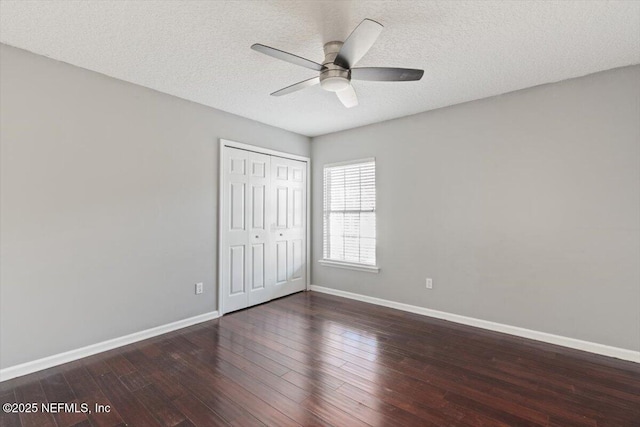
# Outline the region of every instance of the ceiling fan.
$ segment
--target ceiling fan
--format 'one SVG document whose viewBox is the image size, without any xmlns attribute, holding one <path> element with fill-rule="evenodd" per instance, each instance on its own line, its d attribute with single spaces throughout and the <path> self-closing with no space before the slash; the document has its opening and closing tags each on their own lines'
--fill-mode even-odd
<svg viewBox="0 0 640 427">
<path fill-rule="evenodd" d="M 322 64 L 301 57 L 284 51 L 260 44 L 252 44 L 252 49 L 267 55 L 320 72 L 318 76 L 291 85 L 272 93 L 271 96 L 281 96 L 315 85 L 319 83 L 323 89 L 335 93 L 345 107 L 350 108 L 358 105 L 358 99 L 350 80 L 383 81 L 416 81 L 422 78 L 424 71 L 419 69 L 375 67 L 352 68 L 364 56 L 374 43 L 383 29 L 381 23 L 368 19 L 364 19 L 349 36 L 344 43 L 339 41 L 332 41 L 325 44 L 324 49 L 325 58 Z"/>
</svg>

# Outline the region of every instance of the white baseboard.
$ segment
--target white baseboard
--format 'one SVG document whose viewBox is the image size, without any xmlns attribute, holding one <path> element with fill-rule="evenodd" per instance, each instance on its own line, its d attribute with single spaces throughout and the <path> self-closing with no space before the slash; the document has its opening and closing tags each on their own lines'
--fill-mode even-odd
<svg viewBox="0 0 640 427">
<path fill-rule="evenodd" d="M 137 332 L 127 335 L 54 355 L 21 364 L 8 367 L 0 370 L 0 382 L 66 363 L 102 352 L 140 341 L 173 331 L 214 319 L 219 317 L 218 311 L 211 312 Z"/>
<path fill-rule="evenodd" d="M 311 285 L 309 290 L 342 297 L 387 307 L 467 325 L 526 338 L 598 354 L 634 362 L 640 363 L 640 352 L 576 339 L 518 327 L 479 319 L 430 309 L 373 297 L 334 289 L 315 285 Z"/>
</svg>

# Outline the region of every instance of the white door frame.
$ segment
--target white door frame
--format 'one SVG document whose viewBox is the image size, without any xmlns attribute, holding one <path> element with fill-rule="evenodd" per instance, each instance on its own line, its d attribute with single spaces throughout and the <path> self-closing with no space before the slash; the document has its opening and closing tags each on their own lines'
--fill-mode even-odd
<svg viewBox="0 0 640 427">
<path fill-rule="evenodd" d="M 217 276 L 218 284 L 218 311 L 221 317 L 225 312 L 223 304 L 222 275 L 222 249 L 224 246 L 224 235 L 222 231 L 223 193 L 223 188 L 222 188 L 224 176 L 223 153 L 225 147 L 229 147 L 274 156 L 305 162 L 306 164 L 307 189 L 306 194 L 306 210 L 307 214 L 306 223 L 306 290 L 309 290 L 310 284 L 311 257 L 310 254 L 310 215 L 311 211 L 310 206 L 310 171 L 311 163 L 310 158 L 251 145 L 224 139 L 220 139 L 219 159 L 218 190 L 218 225 L 217 229 L 218 237 L 218 258 L 217 262 L 218 272 Z"/>
</svg>

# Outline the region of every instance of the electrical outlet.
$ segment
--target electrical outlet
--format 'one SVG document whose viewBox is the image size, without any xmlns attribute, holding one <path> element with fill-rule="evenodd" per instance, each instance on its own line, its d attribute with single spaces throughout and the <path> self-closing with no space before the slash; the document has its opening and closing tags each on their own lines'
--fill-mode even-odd
<svg viewBox="0 0 640 427">
<path fill-rule="evenodd" d="M 426 278 L 426 289 L 432 289 L 433 287 L 433 280 L 430 278 Z"/>
<path fill-rule="evenodd" d="M 202 282 L 195 284 L 195 293 L 196 295 L 204 293 L 203 292 L 203 284 Z"/>
</svg>

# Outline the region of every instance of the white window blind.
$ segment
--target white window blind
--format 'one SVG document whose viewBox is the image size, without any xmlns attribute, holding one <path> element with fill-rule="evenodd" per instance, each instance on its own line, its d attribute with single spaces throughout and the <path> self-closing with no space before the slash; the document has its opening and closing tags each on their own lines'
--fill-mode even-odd
<svg viewBox="0 0 640 427">
<path fill-rule="evenodd" d="M 369 159 L 344 164 L 324 166 L 324 204 L 323 227 L 323 258 L 327 260 L 375 266 L 376 262 L 376 196 L 375 173 L 375 159 Z"/>
</svg>

